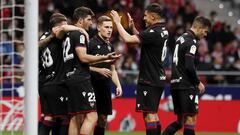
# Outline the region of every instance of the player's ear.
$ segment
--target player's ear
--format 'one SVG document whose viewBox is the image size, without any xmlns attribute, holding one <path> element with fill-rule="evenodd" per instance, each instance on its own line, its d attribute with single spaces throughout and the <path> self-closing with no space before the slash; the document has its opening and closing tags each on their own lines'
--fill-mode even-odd
<svg viewBox="0 0 240 135">
<path fill-rule="evenodd" d="M 82 18 L 78 19 L 78 23 L 77 21 L 78 24 L 83 24 L 83 19 Z"/>
<path fill-rule="evenodd" d="M 100 31 L 101 27 L 101 25 L 97 25 L 97 27 L 98 33 Z"/>
</svg>

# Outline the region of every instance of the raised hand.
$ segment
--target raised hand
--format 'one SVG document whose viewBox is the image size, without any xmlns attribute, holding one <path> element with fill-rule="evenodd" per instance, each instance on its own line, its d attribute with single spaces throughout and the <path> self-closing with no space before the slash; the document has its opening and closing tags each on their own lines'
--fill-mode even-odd
<svg viewBox="0 0 240 135">
<path fill-rule="evenodd" d="M 118 12 L 114 10 L 112 10 L 110 14 L 112 17 L 114 22 L 117 23 L 121 23 L 121 16 L 119 16 Z"/>
<path fill-rule="evenodd" d="M 128 19 L 129 28 L 131 29 L 135 28 L 134 22 L 133 19 L 129 13 L 127 13 Z"/>
</svg>

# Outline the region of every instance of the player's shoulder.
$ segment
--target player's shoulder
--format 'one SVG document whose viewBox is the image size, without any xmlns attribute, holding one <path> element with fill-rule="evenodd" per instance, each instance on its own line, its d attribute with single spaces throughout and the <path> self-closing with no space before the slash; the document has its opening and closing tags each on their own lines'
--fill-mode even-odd
<svg viewBox="0 0 240 135">
<path fill-rule="evenodd" d="M 83 35 L 84 35 L 84 34 L 77 30 L 72 31 L 68 32 L 69 36 L 70 36 Z"/>
<path fill-rule="evenodd" d="M 188 33 L 184 33 L 179 37 L 177 37 L 179 38 L 175 41 L 181 44 L 192 45 L 197 43 L 197 40 L 193 38 L 192 39 L 192 35 L 191 37 Z"/>
</svg>

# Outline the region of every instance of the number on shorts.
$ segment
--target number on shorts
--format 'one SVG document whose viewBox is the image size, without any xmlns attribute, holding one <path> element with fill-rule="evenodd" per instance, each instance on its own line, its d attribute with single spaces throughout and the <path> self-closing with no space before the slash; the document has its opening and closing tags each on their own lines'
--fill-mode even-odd
<svg viewBox="0 0 240 135">
<path fill-rule="evenodd" d="M 89 96 L 88 101 L 91 102 L 95 102 L 96 101 L 95 98 L 95 94 L 93 93 L 88 93 L 88 98 Z"/>
</svg>

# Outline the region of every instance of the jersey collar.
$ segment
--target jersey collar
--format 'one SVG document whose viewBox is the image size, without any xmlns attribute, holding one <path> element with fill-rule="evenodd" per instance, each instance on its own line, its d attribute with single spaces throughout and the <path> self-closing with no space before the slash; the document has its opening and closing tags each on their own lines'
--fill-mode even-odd
<svg viewBox="0 0 240 135">
<path fill-rule="evenodd" d="M 194 39 L 199 40 L 199 39 L 192 30 L 187 30 L 187 33 L 194 38 Z"/>
<path fill-rule="evenodd" d="M 98 34 L 94 37 L 98 40 L 99 43 L 104 44 L 109 44 L 109 41 L 107 41 L 103 40 Z"/>
<path fill-rule="evenodd" d="M 156 23 L 148 27 L 149 28 L 154 28 L 160 26 L 162 27 L 165 26 L 165 22 L 158 22 L 160 23 Z"/>
</svg>

